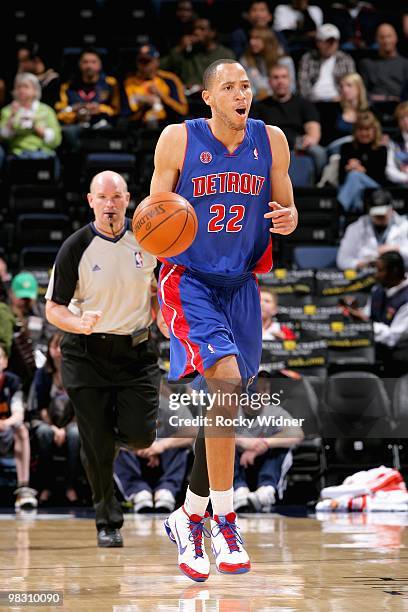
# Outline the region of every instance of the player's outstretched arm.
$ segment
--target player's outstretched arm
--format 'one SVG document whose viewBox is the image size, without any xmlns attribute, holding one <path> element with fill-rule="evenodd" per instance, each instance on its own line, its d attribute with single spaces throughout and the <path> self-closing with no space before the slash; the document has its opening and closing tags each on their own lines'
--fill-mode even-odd
<svg viewBox="0 0 408 612">
<path fill-rule="evenodd" d="M 175 189 L 183 163 L 187 141 L 187 132 L 185 124 L 174 124 L 166 127 L 161 134 L 156 146 L 154 161 L 154 171 L 151 182 L 150 194 L 165 192 L 171 192 Z"/>
<path fill-rule="evenodd" d="M 294 201 L 293 190 L 290 178 L 288 172 L 290 160 L 290 155 L 287 141 L 283 131 L 274 126 L 266 126 L 271 146 L 273 158 L 271 172 L 271 185 L 272 191 L 271 196 L 272 200 L 269 204 L 271 212 L 264 214 L 265 218 L 271 218 L 273 225 L 269 232 L 283 235 L 287 235 L 293 232 L 297 226 L 298 220 L 298 213 Z"/>
</svg>

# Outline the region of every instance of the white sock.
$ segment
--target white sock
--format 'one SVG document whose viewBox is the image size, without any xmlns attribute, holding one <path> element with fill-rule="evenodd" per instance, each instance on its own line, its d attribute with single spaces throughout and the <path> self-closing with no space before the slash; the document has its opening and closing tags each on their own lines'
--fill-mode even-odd
<svg viewBox="0 0 408 612">
<path fill-rule="evenodd" d="M 200 516 L 204 516 L 208 505 L 209 497 L 203 497 L 198 495 L 191 491 L 190 486 L 187 489 L 184 507 L 186 511 L 189 515 L 196 514 Z"/>
<path fill-rule="evenodd" d="M 214 515 L 220 515 L 224 516 L 233 511 L 233 486 L 229 489 L 224 491 L 218 491 L 210 489 L 210 497 L 212 505 Z"/>
</svg>

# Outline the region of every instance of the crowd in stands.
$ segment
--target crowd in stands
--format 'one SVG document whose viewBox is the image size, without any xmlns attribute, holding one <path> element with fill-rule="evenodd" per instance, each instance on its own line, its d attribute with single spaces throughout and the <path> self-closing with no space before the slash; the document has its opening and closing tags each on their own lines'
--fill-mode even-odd
<svg viewBox="0 0 408 612">
<path fill-rule="evenodd" d="M 300 213 L 300 231 L 308 213 L 316 224 L 309 245 L 320 236 L 319 213 L 323 213 L 327 196 L 336 199 L 336 212 L 328 223 L 336 226 L 330 246 L 338 247 L 331 266 L 345 273 L 374 274 L 371 293 L 347 296 L 341 313 L 348 321 L 371 323 L 376 358 L 369 371 L 390 378 L 408 375 L 408 219 L 408 21 L 408 10 L 397 3 L 384 8 L 383 3 L 354 0 L 332 3 L 293 0 L 281 4 L 259 0 L 235 3 L 180 0 L 176 2 L 151 3 L 159 12 L 146 31 L 118 45 L 61 47 L 62 61 L 46 53 L 47 40 L 32 35 L 16 46 L 15 59 L 0 78 L 0 187 L 3 200 L 0 215 L 8 229 L 0 232 L 0 507 L 3 463 L 1 458 L 15 456 L 16 509 L 52 503 L 78 504 L 86 498 L 85 478 L 80 459 L 80 445 L 73 407 L 66 396 L 60 376 L 60 334 L 45 321 L 39 268 L 49 268 L 55 251 L 42 243 L 13 241 L 20 220 L 16 206 L 18 188 L 24 187 L 25 161 L 49 163 L 53 173 L 44 188 L 60 190 L 63 202 L 74 202 L 70 209 L 48 210 L 50 199 L 44 196 L 42 209 L 22 209 L 35 231 L 35 213 L 59 212 L 58 221 L 73 231 L 89 218 L 80 205 L 89 175 L 112 164 L 125 174 L 136 200 L 147 194 L 151 175 L 152 153 L 158 134 L 167 124 L 208 114 L 201 97 L 203 72 L 210 63 L 221 58 L 237 59 L 246 68 L 254 96 L 251 117 L 281 127 L 287 138 L 291 154 L 291 176 L 297 198 L 306 195 L 301 191 L 310 187 L 323 208 Z M 135 512 L 172 511 L 187 481 L 196 431 L 192 429 L 174 438 L 164 426 L 172 389 L 163 380 L 160 404 L 161 428 L 151 448 L 134 453 L 122 448 L 115 462 L 115 479 L 118 492 Z M 262 431 L 250 438 L 237 431 L 234 508 L 267 513 L 283 495 L 285 478 L 292 461 L 292 453 L 305 437 L 300 429 L 278 428 L 271 436 Z M 298 330 L 279 315 L 278 292 L 265 283 L 260 292 L 265 341 L 283 344 L 301 339 Z M 21 246 L 49 248 L 47 266 L 21 257 Z M 283 240 L 276 253 L 277 266 L 295 267 L 293 251 Z M 308 372 L 282 363 L 271 376 L 300 380 Z M 270 391 L 271 370 L 260 375 L 259 385 Z M 60 244 L 64 231 L 51 233 L 54 247 Z M 186 415 L 195 416 L 194 406 L 184 407 Z M 99 2 L 94 11 L 103 10 L 110 2 Z M 285 405 L 273 414 L 288 416 Z M 63 480 L 58 498 L 54 483 Z M 220 19 L 220 4 L 229 17 Z M 58 474 L 58 465 L 63 464 L 63 479 Z M 308 304 L 319 301 L 312 295 Z"/>
</svg>

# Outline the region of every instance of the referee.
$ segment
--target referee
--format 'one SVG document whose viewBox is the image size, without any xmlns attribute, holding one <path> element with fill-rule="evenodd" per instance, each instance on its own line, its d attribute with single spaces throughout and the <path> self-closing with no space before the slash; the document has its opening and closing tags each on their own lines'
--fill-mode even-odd
<svg viewBox="0 0 408 612">
<path fill-rule="evenodd" d="M 96 520 L 98 547 L 119 547 L 124 545 L 120 529 L 123 524 L 123 514 L 119 503 L 114 494 L 113 465 L 117 450 L 122 446 L 134 449 L 148 448 L 155 438 L 160 378 L 156 352 L 149 338 L 149 326 L 152 320 L 152 310 L 158 311 L 154 273 L 156 258 L 141 249 L 132 233 L 130 220 L 124 217 L 130 196 L 125 180 L 115 172 L 105 171 L 96 175 L 91 183 L 88 201 L 94 213 L 95 220 L 77 231 L 64 242 L 57 256 L 46 295 L 46 314 L 48 321 L 65 332 L 61 345 L 62 355 L 62 378 L 64 386 L 74 406 L 81 440 L 81 457 L 92 489 Z M 162 325 L 159 312 L 158 323 Z"/>
</svg>

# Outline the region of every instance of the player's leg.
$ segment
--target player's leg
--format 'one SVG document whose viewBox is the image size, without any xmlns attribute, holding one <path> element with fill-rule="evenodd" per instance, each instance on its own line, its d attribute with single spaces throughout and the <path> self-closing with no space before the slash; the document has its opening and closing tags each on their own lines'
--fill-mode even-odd
<svg viewBox="0 0 408 612">
<path fill-rule="evenodd" d="M 80 388 L 68 388 L 67 391 L 74 406 L 81 443 L 81 458 L 92 490 L 98 534 L 98 542 L 100 546 L 122 546 L 123 542 L 120 534 L 117 530 L 123 526 L 123 514 L 120 504 L 114 494 L 113 466 L 116 452 L 116 439 L 114 431 L 114 417 L 112 392 L 110 388 L 86 387 Z M 112 544 L 107 542 L 112 538 Z"/>
<path fill-rule="evenodd" d="M 169 379 L 177 379 L 196 371 L 203 375 L 222 359 L 235 363 L 234 387 L 240 379 L 240 374 L 232 356 L 238 353 L 228 320 L 224 313 L 217 296 L 217 290 L 176 268 L 163 266 L 160 274 L 159 297 L 163 315 L 170 331 L 171 354 Z M 203 539 L 205 511 L 208 501 L 208 477 L 206 467 L 206 452 L 208 454 L 203 437 L 199 436 L 196 444 L 192 483 L 189 488 L 184 506 L 172 513 L 166 522 L 166 528 L 171 539 L 179 546 L 179 567 L 194 580 L 205 580 L 209 573 L 209 562 L 205 551 Z M 214 491 L 221 487 L 215 495 L 220 503 L 222 498 L 230 494 L 221 489 L 225 486 L 232 489 L 233 462 L 233 440 L 229 439 L 227 449 L 223 449 L 231 464 L 227 478 L 214 471 Z M 230 371 L 215 373 L 215 377 L 230 376 Z"/>
<path fill-rule="evenodd" d="M 236 386 L 238 395 L 241 391 L 241 384 L 246 389 L 248 382 L 257 375 L 262 351 L 262 331 L 259 292 L 255 277 L 230 293 L 226 292 L 223 301 L 223 308 L 238 350 L 236 358 L 232 356 L 225 362 L 217 362 L 207 373 L 207 383 L 214 394 L 220 386 L 225 394 Z M 212 547 L 219 571 L 230 573 L 241 573 L 249 570 L 250 563 L 241 538 L 233 509 L 233 478 L 235 439 L 228 430 L 224 429 L 226 434 L 223 458 L 228 469 L 222 470 L 218 458 L 219 449 L 217 436 L 213 436 L 211 431 L 206 432 L 206 441 L 207 461 L 210 485 L 210 496 L 214 511 L 214 521 L 212 521 Z M 226 413 L 227 405 L 222 407 L 222 413 Z"/>
<path fill-rule="evenodd" d="M 233 354 L 221 359 L 205 371 L 206 380 L 210 394 L 217 399 L 212 410 L 211 419 L 205 429 L 205 436 L 207 464 L 210 487 L 210 496 L 213 512 L 213 518 L 211 522 L 211 531 L 212 549 L 218 571 L 231 574 L 248 572 L 250 568 L 249 558 L 244 548 L 233 506 L 233 488 L 235 449 L 235 433 L 234 426 L 224 421 L 222 425 L 217 424 L 217 418 L 232 419 L 237 415 L 240 394 L 242 390 L 241 375 L 237 360 Z"/>
</svg>

